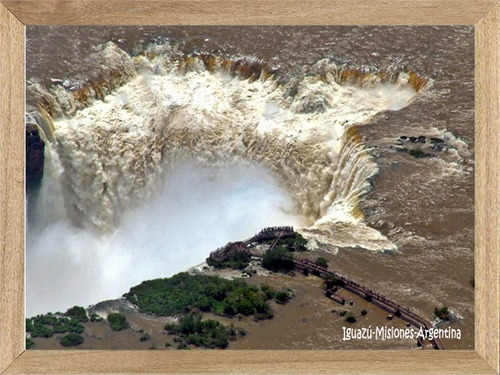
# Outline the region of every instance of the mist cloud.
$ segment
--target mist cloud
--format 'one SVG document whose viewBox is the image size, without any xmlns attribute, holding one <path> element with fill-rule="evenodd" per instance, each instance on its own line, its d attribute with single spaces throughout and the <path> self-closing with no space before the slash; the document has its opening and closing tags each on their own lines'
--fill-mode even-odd
<svg viewBox="0 0 500 375">
<path fill-rule="evenodd" d="M 167 277 L 203 262 L 210 252 L 230 241 L 242 240 L 252 236 L 263 227 L 274 225 L 305 225 L 288 193 L 265 169 L 254 164 L 243 163 L 222 167 L 205 167 L 186 161 L 178 164 L 167 173 L 161 190 L 141 206 L 123 214 L 119 228 L 110 234 L 99 234 L 90 229 L 74 227 L 68 219 L 47 223 L 41 216 L 31 225 L 27 235 L 27 316 L 48 312 L 63 311 L 74 305 L 86 306 L 100 301 L 119 297 L 133 286 L 145 280 L 160 277 Z"/>
</svg>

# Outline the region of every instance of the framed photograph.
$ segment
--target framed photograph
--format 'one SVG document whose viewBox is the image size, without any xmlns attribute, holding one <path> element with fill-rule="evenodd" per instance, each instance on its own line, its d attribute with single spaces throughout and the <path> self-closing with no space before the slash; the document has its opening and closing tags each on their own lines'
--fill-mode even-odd
<svg viewBox="0 0 500 375">
<path fill-rule="evenodd" d="M 0 373 L 33 373 L 418 373 L 499 374 L 500 318 L 498 127 L 500 123 L 500 2 L 426 1 L 415 6 L 402 1 L 379 2 L 259 1 L 245 8 L 239 2 L 105 1 L 62 1 L 0 0 L 1 36 L 1 155 L 2 247 L 0 255 Z"/>
</svg>

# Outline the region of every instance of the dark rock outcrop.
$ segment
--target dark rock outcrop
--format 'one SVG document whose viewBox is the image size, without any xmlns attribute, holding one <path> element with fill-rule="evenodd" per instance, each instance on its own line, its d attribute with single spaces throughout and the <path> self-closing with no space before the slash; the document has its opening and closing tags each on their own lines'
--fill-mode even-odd
<svg viewBox="0 0 500 375">
<path fill-rule="evenodd" d="M 27 123 L 26 126 L 26 186 L 27 190 L 39 189 L 43 175 L 44 159 L 44 153 L 45 143 L 40 136 L 38 128 L 35 124 Z"/>
<path fill-rule="evenodd" d="M 409 150 L 408 154 L 416 158 L 423 158 L 430 157 L 434 157 L 437 156 L 431 153 L 427 153 L 419 149 L 411 149 L 413 150 Z"/>
</svg>

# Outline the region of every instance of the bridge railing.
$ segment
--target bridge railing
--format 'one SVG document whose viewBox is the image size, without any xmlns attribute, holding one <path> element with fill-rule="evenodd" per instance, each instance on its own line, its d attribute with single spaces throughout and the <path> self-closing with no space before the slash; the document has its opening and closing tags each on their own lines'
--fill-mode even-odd
<svg viewBox="0 0 500 375">
<path fill-rule="evenodd" d="M 330 270 L 306 259 L 301 260 L 294 260 L 295 265 L 299 268 L 306 268 L 311 271 L 316 271 L 321 275 L 327 275 L 335 277 L 343 282 L 345 288 L 361 297 L 370 297 L 377 306 L 389 312 L 399 312 L 400 317 L 416 327 L 422 327 L 428 329 L 432 328 L 432 324 L 423 318 L 412 312 L 408 308 L 403 307 L 381 294 L 374 292 L 370 289 L 361 285 L 354 281 L 350 280 L 344 276 Z M 435 348 L 440 349 L 445 349 L 438 338 L 434 338 L 431 341 Z"/>
</svg>

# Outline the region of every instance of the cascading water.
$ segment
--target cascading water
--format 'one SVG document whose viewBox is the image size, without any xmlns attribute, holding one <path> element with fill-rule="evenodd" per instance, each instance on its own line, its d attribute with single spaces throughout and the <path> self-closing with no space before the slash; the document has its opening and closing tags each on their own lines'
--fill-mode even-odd
<svg viewBox="0 0 500 375">
<path fill-rule="evenodd" d="M 338 247 L 360 247 L 375 251 L 396 249 L 395 245 L 380 233 L 364 224 L 359 202 L 370 187 L 369 179 L 377 173 L 377 167 L 356 130 L 380 112 L 404 108 L 426 82 L 412 72 L 366 73 L 339 68 L 325 59 L 311 69 L 322 73 L 307 76 L 297 83 L 284 83 L 257 62 L 225 59 L 202 55 L 176 60 L 169 55 L 168 48 L 151 47 L 145 57 L 131 57 L 110 42 L 99 53 L 110 62 L 106 80 L 77 89 L 60 85 L 50 93 L 39 88 L 41 115 L 31 115 L 43 131 L 48 144 L 44 180 L 28 235 L 28 300 L 28 307 L 33 312 L 42 312 L 40 297 L 48 298 L 39 274 L 45 271 L 47 285 L 60 276 L 42 268 L 42 257 L 49 258 L 68 283 L 52 302 L 62 308 L 71 304 L 113 297 L 146 278 L 166 276 L 200 262 L 215 248 L 229 241 L 245 238 L 267 225 L 295 225 L 309 240 L 310 247 L 333 251 Z M 175 224 L 185 220 L 186 235 Z M 121 86 L 111 93 L 112 85 Z"/>
</svg>

